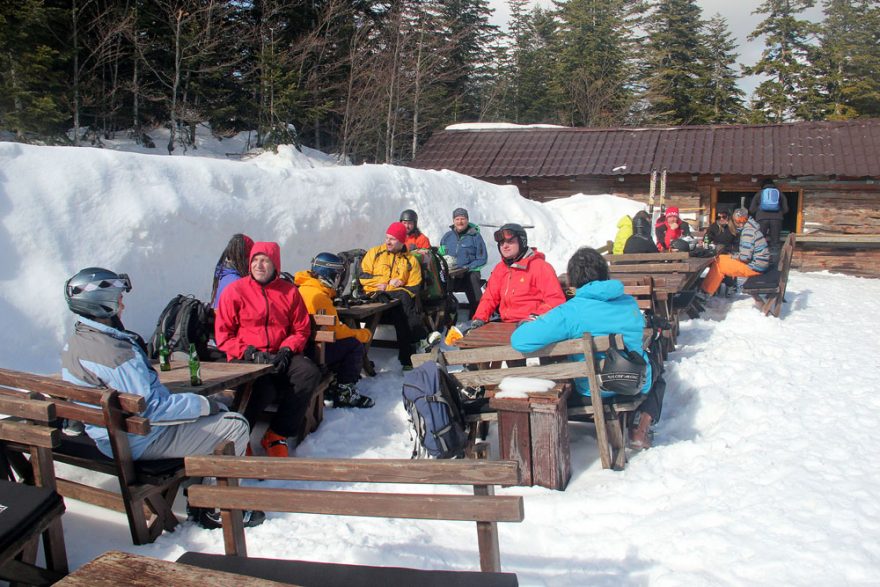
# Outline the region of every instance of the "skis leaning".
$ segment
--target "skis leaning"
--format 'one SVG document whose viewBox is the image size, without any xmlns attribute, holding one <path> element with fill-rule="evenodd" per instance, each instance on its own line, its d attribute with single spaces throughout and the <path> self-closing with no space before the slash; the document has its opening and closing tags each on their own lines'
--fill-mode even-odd
<svg viewBox="0 0 880 587">
<path fill-rule="evenodd" d="M 659 207 L 655 207 L 655 198 L 657 183 L 657 177 L 658 173 L 656 170 L 652 170 L 650 175 L 649 194 L 649 213 L 651 217 L 651 233 L 652 237 L 656 242 L 656 232 L 654 228 L 659 217 Z"/>
</svg>

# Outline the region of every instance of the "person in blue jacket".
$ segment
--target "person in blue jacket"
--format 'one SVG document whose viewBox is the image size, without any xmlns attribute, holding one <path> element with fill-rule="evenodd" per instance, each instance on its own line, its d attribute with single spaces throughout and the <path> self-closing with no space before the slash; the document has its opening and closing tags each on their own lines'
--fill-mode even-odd
<svg viewBox="0 0 880 587">
<path fill-rule="evenodd" d="M 456 208 L 453 212 L 453 223 L 447 233 L 442 237 L 439 251 L 441 255 L 448 255 L 455 258 L 455 267 L 466 269 L 465 273 L 452 278 L 452 291 L 465 293 L 469 306 L 469 318 L 472 318 L 481 299 L 482 291 L 480 282 L 481 268 L 487 263 L 488 257 L 486 246 L 483 238 L 480 234 L 478 225 L 469 222 L 469 214 L 465 208 Z"/>
<path fill-rule="evenodd" d="M 218 307 L 220 296 L 224 289 L 231 283 L 249 274 L 249 266 L 250 252 L 255 242 L 245 234 L 238 233 L 233 235 L 221 255 L 215 267 L 210 305 L 215 309 Z"/>
<path fill-rule="evenodd" d="M 184 457 L 196 454 L 211 454 L 219 443 L 228 440 L 234 443 L 236 456 L 245 455 L 250 431 L 247 420 L 238 413 L 228 412 L 222 404 L 211 398 L 192 393 L 172 393 L 160 382 L 158 374 L 148 360 L 143 341 L 136 333 L 125 330 L 120 317 L 124 309 L 123 294 L 131 290 L 131 283 L 127 275 L 96 267 L 80 270 L 65 283 L 64 293 L 69 309 L 79 317 L 62 352 L 62 379 L 80 386 L 109 389 L 143 396 L 146 407 L 142 414 L 151 421 L 151 431 L 146 435 L 128 434 L 132 458 L 136 460 L 153 460 Z M 86 424 L 85 430 L 101 453 L 111 458 L 113 454 L 106 428 Z M 221 526 L 219 511 L 194 507 L 189 513 L 203 527 L 216 528 Z M 246 514 L 245 525 L 253 526 L 261 523 L 265 516 L 261 511 Z"/>
<path fill-rule="evenodd" d="M 567 266 L 568 284 L 577 290 L 573 298 L 530 321 L 523 322 L 511 335 L 511 344 L 517 351 L 525 353 L 536 351 L 552 343 L 579 337 L 586 331 L 595 336 L 622 334 L 626 349 L 638 351 L 647 363 L 646 381 L 641 390 L 644 395 L 651 391 L 653 376 L 651 363 L 643 347 L 643 332 L 646 322 L 633 296 L 625 294 L 622 282 L 609 279 L 607 261 L 595 249 L 584 247 L 574 253 Z M 572 397 L 575 402 L 583 402 L 591 394 L 587 378 L 579 378 L 574 380 L 578 397 Z M 644 427 L 642 436 L 647 438 L 650 425 L 655 418 L 648 414 L 640 418 L 639 427 Z M 656 402 L 655 416 L 659 417 L 659 402 Z M 611 397 L 613 393 L 602 391 L 603 397 Z M 632 432 L 631 439 L 636 434 L 637 430 Z M 639 443 L 638 448 L 647 448 Z"/>
</svg>

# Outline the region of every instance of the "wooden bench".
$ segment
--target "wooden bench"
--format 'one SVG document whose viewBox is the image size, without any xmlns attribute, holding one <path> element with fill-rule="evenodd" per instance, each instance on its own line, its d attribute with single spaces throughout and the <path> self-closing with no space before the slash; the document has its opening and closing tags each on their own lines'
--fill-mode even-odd
<svg viewBox="0 0 880 587">
<path fill-rule="evenodd" d="M 743 292 L 752 295 L 766 317 L 770 312 L 776 317 L 780 316 L 782 306 L 787 286 L 787 281 L 795 246 L 795 234 L 790 232 L 783 246 L 777 266 L 772 267 L 762 274 L 748 278 L 743 286 Z"/>
<path fill-rule="evenodd" d="M 498 406 L 499 437 L 501 458 L 517 460 L 521 466 L 524 484 L 537 484 L 556 489 L 564 489 L 570 475 L 570 450 L 567 431 L 567 419 L 572 416 L 587 417 L 595 423 L 601 467 L 622 469 L 626 464 L 625 442 L 626 416 L 641 406 L 644 396 L 604 398 L 594 393 L 588 406 L 567 407 L 568 390 L 558 386 L 547 394 L 529 393 L 527 399 L 519 400 L 520 407 L 514 410 L 510 401 L 490 400 L 490 405 Z M 449 351 L 435 349 L 433 353 L 412 356 L 415 367 L 431 359 L 446 368 L 476 365 L 485 367 L 477 370 L 467 370 L 450 373 L 461 385 L 495 387 L 506 377 L 525 377 L 546 379 L 565 384 L 572 378 L 588 378 L 591 390 L 599 389 L 598 373 L 602 369 L 596 353 L 608 351 L 610 336 L 595 337 L 585 332 L 582 337 L 551 344 L 536 352 L 524 354 L 507 345 Z M 537 357 L 543 364 L 531 366 L 501 368 L 502 362 L 521 361 Z M 592 360 L 568 361 L 570 355 L 588 356 Z M 519 417 L 504 413 L 518 411 Z M 618 347 L 623 345 L 622 337 L 618 337 Z M 542 396 L 549 401 L 539 401 Z"/>
<path fill-rule="evenodd" d="M 145 410 L 145 401 L 143 397 L 107 389 L 81 387 L 53 378 L 0 368 L 0 395 L 21 397 L 30 391 L 46 396 L 55 405 L 57 417 L 75 420 L 107 429 L 114 458 L 105 457 L 87 435 L 61 436 L 61 444 L 53 450 L 54 460 L 88 470 L 102 473 L 117 478 L 119 492 L 58 478 L 57 489 L 62 496 L 78 500 L 126 514 L 134 544 L 145 544 L 153 541 L 165 530 L 173 530 L 179 522 L 172 511 L 172 505 L 184 476 L 183 459 L 167 459 L 152 461 L 133 461 L 127 434 L 147 435 L 151 429 L 151 421 L 138 415 Z"/>
<path fill-rule="evenodd" d="M 55 405 L 35 395 L 31 396 L 21 393 L 21 397 L 0 396 L 0 412 L 12 418 L 0 421 L 0 454 L 5 465 L 0 482 L 0 502 L 4 507 L 0 525 L 0 579 L 36 585 L 50 585 L 68 573 L 68 566 L 61 519 L 65 506 L 57 492 L 51 450 L 60 443 L 60 431 L 53 424 L 56 418 Z M 38 540 L 42 535 L 45 569 L 36 565 Z M 29 454 L 29 460 L 24 457 L 25 453 Z"/>
<path fill-rule="evenodd" d="M 515 462 L 372 459 L 273 459 L 262 457 L 233 457 L 229 443 L 218 449 L 216 456 L 195 456 L 186 458 L 187 475 L 217 477 L 217 486 L 193 486 L 188 490 L 191 505 L 221 509 L 226 556 L 187 552 L 178 562 L 209 568 L 298 584 L 343 585 L 350 587 L 361 585 L 516 585 L 516 575 L 502 573 L 497 522 L 521 522 L 524 516 L 522 496 L 494 496 L 494 486 L 519 484 L 519 469 Z M 248 559 L 241 511 L 247 509 L 333 515 L 444 520 L 476 522 L 481 573 L 421 570 L 262 559 Z M 238 486 L 240 478 L 301 481 L 322 483 L 458 485 L 472 485 L 474 494 L 434 494 L 391 493 L 359 486 L 357 492 L 340 490 L 333 486 L 320 490 L 289 487 Z"/>
</svg>

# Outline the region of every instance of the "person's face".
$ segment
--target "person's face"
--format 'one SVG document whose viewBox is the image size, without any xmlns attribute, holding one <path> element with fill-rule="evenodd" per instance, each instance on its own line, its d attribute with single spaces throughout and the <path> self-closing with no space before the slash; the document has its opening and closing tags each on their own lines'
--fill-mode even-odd
<svg viewBox="0 0 880 587">
<path fill-rule="evenodd" d="M 123 296 L 124 295 L 120 294 L 118 300 L 118 310 L 116 316 L 120 318 L 121 319 L 122 314 L 125 308 L 125 306 L 123 302 Z"/>
<path fill-rule="evenodd" d="M 728 224 L 729 220 L 729 216 L 725 215 L 719 214 L 716 219 L 716 222 L 720 225 L 725 226 Z"/>
<path fill-rule="evenodd" d="M 748 220 L 748 216 L 739 216 L 734 218 L 734 223 L 736 227 L 738 230 L 742 230 L 746 224 Z"/>
<path fill-rule="evenodd" d="M 409 220 L 401 220 L 402 223 L 405 227 L 408 235 L 413 233 L 414 228 L 415 230 L 416 224 L 414 221 Z"/>
<path fill-rule="evenodd" d="M 394 237 L 386 233 L 385 241 L 385 245 L 387 250 L 392 253 L 400 251 L 403 247 L 403 243 Z"/>
<path fill-rule="evenodd" d="M 500 252 L 503 258 L 508 259 L 515 258 L 520 251 L 519 239 L 514 235 L 511 235 L 499 243 Z"/>
<path fill-rule="evenodd" d="M 258 282 L 262 284 L 266 284 L 274 277 L 275 271 L 274 264 L 268 256 L 263 254 L 257 254 L 252 259 L 250 265 L 251 276 Z"/>
<path fill-rule="evenodd" d="M 468 218 L 464 216 L 456 216 L 453 220 L 453 225 L 456 231 L 460 233 L 465 231 L 468 226 Z"/>
<path fill-rule="evenodd" d="M 676 217 L 672 216 L 673 217 L 667 217 L 667 218 L 666 222 L 669 227 L 669 228 L 674 229 L 678 228 L 680 225 L 680 219 Z"/>
</svg>

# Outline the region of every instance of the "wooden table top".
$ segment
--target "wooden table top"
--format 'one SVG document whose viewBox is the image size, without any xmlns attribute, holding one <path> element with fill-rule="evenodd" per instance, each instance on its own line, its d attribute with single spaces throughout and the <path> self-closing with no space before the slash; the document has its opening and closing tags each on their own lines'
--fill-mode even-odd
<svg viewBox="0 0 880 587">
<path fill-rule="evenodd" d="M 171 371 L 160 371 L 157 366 L 160 381 L 173 393 L 189 392 L 204 395 L 210 395 L 227 389 L 231 389 L 252 381 L 269 372 L 274 367 L 270 364 L 212 362 L 201 362 L 201 376 L 203 384 L 199 386 L 191 386 L 188 362 L 184 361 L 171 361 Z"/>
<path fill-rule="evenodd" d="M 653 278 L 655 291 L 662 294 L 673 294 L 688 290 L 692 287 L 704 269 L 713 263 L 715 257 L 689 257 L 688 259 L 666 264 L 667 268 L 682 265 L 678 270 L 670 271 L 662 268 L 655 270 L 655 264 L 640 264 L 624 265 L 629 268 L 625 271 L 618 270 L 622 266 L 614 265 L 609 267 L 609 275 L 611 279 L 619 279 L 623 281 L 648 276 Z"/>
<path fill-rule="evenodd" d="M 291 584 L 277 582 L 225 572 L 218 571 L 116 551 L 108 551 L 73 572 L 54 584 L 63 587 L 115 587 L 121 585 L 136 587 L 153 587 L 157 585 L 165 585 L 177 587 L 240 587 L 244 585 L 260 587 L 272 587 Z"/>
<path fill-rule="evenodd" d="M 519 324 L 511 322 L 489 322 L 481 327 L 470 331 L 455 345 L 459 348 L 463 349 L 480 348 L 494 346 L 510 345 L 510 336 Z"/>
<path fill-rule="evenodd" d="M 337 307 L 336 309 L 340 318 L 345 319 L 349 318 L 363 320 L 376 314 L 396 306 L 400 304 L 400 300 L 393 299 L 387 302 L 373 302 L 347 307 Z"/>
</svg>

